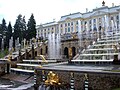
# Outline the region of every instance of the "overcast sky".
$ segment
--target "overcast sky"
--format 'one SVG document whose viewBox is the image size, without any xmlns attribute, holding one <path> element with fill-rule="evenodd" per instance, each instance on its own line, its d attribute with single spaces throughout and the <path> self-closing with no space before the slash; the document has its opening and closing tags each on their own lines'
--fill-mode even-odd
<svg viewBox="0 0 120 90">
<path fill-rule="evenodd" d="M 101 7 L 103 5 L 101 4 L 103 0 L 0 0 L 0 23 L 3 18 L 5 18 L 5 19 L 7 23 L 7 25 L 10 20 L 13 26 L 15 22 L 15 19 L 16 21 L 18 15 L 21 14 L 26 17 L 26 23 L 29 18 L 30 18 L 31 14 L 32 13 L 33 13 L 37 24 L 38 26 L 40 23 L 44 23 L 53 21 L 54 18 L 57 22 L 60 18 L 60 17 L 71 13 L 79 12 L 84 13 L 86 10 L 87 7 L 89 11 L 90 11 L 95 8 L 97 7 Z M 106 3 L 106 5 L 111 7 L 113 2 L 116 5 L 120 5 L 120 0 L 104 0 Z"/>
</svg>

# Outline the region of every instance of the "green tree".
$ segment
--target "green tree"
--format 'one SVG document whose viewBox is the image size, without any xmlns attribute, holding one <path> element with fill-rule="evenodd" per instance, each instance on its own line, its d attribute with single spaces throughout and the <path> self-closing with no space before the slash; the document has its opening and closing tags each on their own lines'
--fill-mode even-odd
<svg viewBox="0 0 120 90">
<path fill-rule="evenodd" d="M 1 26 L 2 31 L 1 29 L 1 32 L 2 36 L 1 36 L 4 40 L 4 46 L 6 49 L 7 45 L 6 38 L 7 32 L 7 28 L 5 19 L 3 18 Z"/>
<path fill-rule="evenodd" d="M 36 38 L 36 22 L 34 18 L 34 15 L 32 13 L 31 16 L 29 20 L 28 21 L 27 28 L 26 39 L 29 40 L 33 38 Z"/>
<path fill-rule="evenodd" d="M 7 45 L 6 45 L 9 49 L 9 40 L 12 36 L 12 27 L 11 22 L 9 22 L 7 30 L 6 39 Z"/>
<path fill-rule="evenodd" d="M 14 26 L 14 32 L 13 37 L 14 35 L 14 41 L 18 38 L 19 36 L 19 38 L 20 44 L 23 39 L 24 37 L 24 31 L 26 30 L 26 26 L 25 17 L 23 17 L 23 19 L 21 14 L 19 14 L 16 20 L 16 22 Z M 15 42 L 14 42 L 14 46 L 15 46 Z"/>
<path fill-rule="evenodd" d="M 27 27 L 25 17 L 24 15 L 23 20 L 23 38 L 26 38 L 26 29 Z"/>
</svg>

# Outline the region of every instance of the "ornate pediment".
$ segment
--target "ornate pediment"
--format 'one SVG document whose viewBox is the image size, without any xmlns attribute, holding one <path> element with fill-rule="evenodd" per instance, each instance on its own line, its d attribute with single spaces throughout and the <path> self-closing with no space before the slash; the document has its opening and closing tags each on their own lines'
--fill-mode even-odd
<svg viewBox="0 0 120 90">
<path fill-rule="evenodd" d="M 108 13 L 104 11 L 96 11 L 92 13 L 91 16 L 92 17 L 103 15 Z"/>
<path fill-rule="evenodd" d="M 68 17 L 64 20 L 67 21 L 71 21 L 71 19 L 72 18 Z"/>
</svg>

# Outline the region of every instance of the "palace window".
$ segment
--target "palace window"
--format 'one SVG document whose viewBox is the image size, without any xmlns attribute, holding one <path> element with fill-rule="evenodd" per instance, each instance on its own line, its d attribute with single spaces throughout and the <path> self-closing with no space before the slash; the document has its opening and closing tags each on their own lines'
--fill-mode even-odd
<svg viewBox="0 0 120 90">
<path fill-rule="evenodd" d="M 67 27 L 67 23 L 65 23 L 65 27 Z"/>
<path fill-rule="evenodd" d="M 65 32 L 67 32 L 67 28 L 65 28 Z"/>
<path fill-rule="evenodd" d="M 70 32 L 70 27 L 68 27 L 68 32 Z"/>
<path fill-rule="evenodd" d="M 93 22 L 96 23 L 96 19 L 94 19 Z"/>
<path fill-rule="evenodd" d="M 73 22 L 71 22 L 71 25 L 73 25 Z"/>
<path fill-rule="evenodd" d="M 62 23 L 60 26 L 62 27 Z"/>
<path fill-rule="evenodd" d="M 114 20 L 112 16 L 111 19 L 112 20 Z"/>
<path fill-rule="evenodd" d="M 91 24 L 91 20 L 89 20 L 89 24 Z"/>
<path fill-rule="evenodd" d="M 71 27 L 71 31 L 73 32 L 73 27 Z"/>
<path fill-rule="evenodd" d="M 117 14 L 116 19 L 119 20 L 119 16 Z"/>
<path fill-rule="evenodd" d="M 101 22 L 101 18 L 99 18 L 99 22 Z"/>
<path fill-rule="evenodd" d="M 76 26 L 76 33 L 78 30 L 78 26 Z"/>
<path fill-rule="evenodd" d="M 70 26 L 70 23 L 68 23 L 68 26 Z"/>
<path fill-rule="evenodd" d="M 78 25 L 78 21 L 76 21 L 76 25 Z"/>
</svg>

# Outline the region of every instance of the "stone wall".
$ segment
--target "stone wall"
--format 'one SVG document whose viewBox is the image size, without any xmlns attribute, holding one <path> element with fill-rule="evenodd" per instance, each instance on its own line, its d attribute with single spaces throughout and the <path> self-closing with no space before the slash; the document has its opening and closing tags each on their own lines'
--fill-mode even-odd
<svg viewBox="0 0 120 90">
<path fill-rule="evenodd" d="M 112 90 L 116 88 L 120 88 L 120 75 L 118 74 L 114 74 L 110 73 L 112 74 L 106 73 L 107 74 L 99 73 L 87 73 L 88 81 L 89 90 Z M 75 90 L 84 90 L 85 82 L 84 84 L 85 80 L 85 73 L 73 72 L 74 74 L 74 84 Z M 61 71 L 63 72 L 59 71 L 52 71 L 57 74 L 58 74 L 59 77 L 61 82 L 64 82 L 70 85 L 71 72 L 67 72 Z M 40 73 L 40 72 L 41 71 L 37 72 L 37 82 L 40 82 L 38 83 L 36 84 L 40 84 L 42 81 L 42 77 Z M 45 76 L 47 77 L 48 72 L 47 70 Z"/>
<path fill-rule="evenodd" d="M 0 76 L 4 74 L 5 74 L 5 64 L 0 64 Z"/>
</svg>

